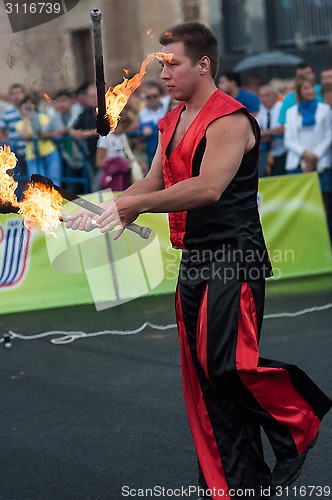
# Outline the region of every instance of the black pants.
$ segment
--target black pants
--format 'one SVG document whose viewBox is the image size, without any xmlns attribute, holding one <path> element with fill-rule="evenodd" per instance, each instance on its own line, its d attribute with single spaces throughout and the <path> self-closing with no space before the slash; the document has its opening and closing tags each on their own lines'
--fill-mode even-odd
<svg viewBox="0 0 332 500">
<path fill-rule="evenodd" d="M 194 263 L 187 259 L 181 264 L 176 299 L 176 307 L 184 392 L 189 421 L 200 465 L 208 488 L 216 490 L 213 499 L 230 498 L 237 489 L 254 488 L 256 493 L 270 484 L 271 472 L 264 460 L 261 436 L 261 427 L 265 430 L 277 458 L 291 458 L 305 451 L 316 435 L 323 416 L 331 408 L 331 401 L 304 372 L 295 366 L 260 358 L 258 346 L 263 316 L 265 288 L 264 280 L 241 282 L 223 262 Z"/>
</svg>

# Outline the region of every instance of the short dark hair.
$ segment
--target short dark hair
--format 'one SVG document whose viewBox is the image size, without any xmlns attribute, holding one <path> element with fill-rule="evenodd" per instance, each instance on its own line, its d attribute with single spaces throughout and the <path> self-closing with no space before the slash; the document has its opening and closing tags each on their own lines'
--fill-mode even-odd
<svg viewBox="0 0 332 500">
<path fill-rule="evenodd" d="M 217 74 L 219 62 L 218 43 L 217 39 L 211 30 L 203 24 L 198 22 L 189 22 L 175 25 L 163 32 L 160 36 L 159 42 L 164 46 L 166 46 L 171 43 L 182 42 L 184 45 L 186 55 L 190 58 L 193 64 L 196 64 L 202 57 L 207 56 L 210 60 L 212 77 L 215 78 Z"/>
<path fill-rule="evenodd" d="M 34 98 L 35 97 L 30 94 L 26 94 L 23 98 L 19 103 L 19 107 L 20 107 L 27 102 L 32 102 L 35 107 L 36 105 L 36 103 Z"/>
<path fill-rule="evenodd" d="M 87 93 L 88 87 L 90 86 L 90 82 L 89 81 L 85 81 L 76 88 L 75 93 L 76 96 Z"/>
<path fill-rule="evenodd" d="M 157 89 L 161 96 L 165 95 L 164 88 L 159 82 L 152 80 L 147 80 L 149 81 L 145 81 L 144 84 L 145 88 L 153 88 Z"/>
<path fill-rule="evenodd" d="M 303 61 L 299 63 L 295 66 L 295 70 L 300 70 L 305 69 L 310 67 L 311 68 L 312 68 L 310 64 L 305 61 Z"/>
<path fill-rule="evenodd" d="M 222 76 L 226 78 L 230 81 L 231 81 L 235 82 L 238 87 L 241 87 L 242 83 L 242 81 L 241 77 L 238 73 L 230 71 L 225 71 L 227 72 L 223 72 L 220 76 L 222 77 Z"/>
<path fill-rule="evenodd" d="M 70 99 L 72 98 L 72 94 L 69 90 L 65 89 L 61 89 L 63 90 L 60 90 L 54 95 L 53 100 L 57 99 L 61 97 L 66 97 Z"/>
<path fill-rule="evenodd" d="M 26 89 L 24 85 L 20 83 L 14 83 L 10 85 L 8 89 L 8 93 L 10 93 L 13 89 L 18 88 L 25 94 L 27 93 Z"/>
</svg>

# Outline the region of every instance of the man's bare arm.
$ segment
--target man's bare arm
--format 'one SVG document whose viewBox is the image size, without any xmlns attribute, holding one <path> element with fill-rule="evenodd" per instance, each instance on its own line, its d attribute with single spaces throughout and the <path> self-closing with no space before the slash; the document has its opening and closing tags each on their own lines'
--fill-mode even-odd
<svg viewBox="0 0 332 500">
<path fill-rule="evenodd" d="M 167 189 L 156 192 L 148 192 L 141 194 L 130 192 L 130 187 L 116 202 L 116 207 L 118 214 L 112 213 L 112 208 L 97 219 L 99 227 L 104 231 L 109 230 L 116 225 L 116 217 L 124 225 L 133 221 L 140 213 L 149 212 L 165 212 L 186 211 L 218 201 L 223 192 L 229 184 L 239 168 L 244 153 L 253 147 L 255 140 L 249 120 L 243 113 L 237 113 L 218 119 L 209 126 L 206 136 L 207 140 L 206 148 L 201 165 L 200 175 L 180 182 Z"/>
</svg>

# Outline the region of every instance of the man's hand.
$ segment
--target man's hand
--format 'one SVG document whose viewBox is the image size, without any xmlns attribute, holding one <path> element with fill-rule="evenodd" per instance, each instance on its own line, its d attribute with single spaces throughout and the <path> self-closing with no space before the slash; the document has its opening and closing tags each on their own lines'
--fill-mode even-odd
<svg viewBox="0 0 332 500">
<path fill-rule="evenodd" d="M 66 229 L 78 230 L 87 232 L 91 231 L 97 227 L 95 222 L 96 216 L 89 211 L 85 209 L 80 209 L 73 214 L 66 217 Z"/>
<path fill-rule="evenodd" d="M 152 135 L 153 131 L 152 127 L 150 126 L 144 126 L 142 129 L 142 134 L 147 137 Z"/>
<path fill-rule="evenodd" d="M 96 220 L 99 217 L 91 211 L 81 208 L 74 213 L 66 216 L 66 228 L 74 230 L 79 230 L 88 232 L 96 229 L 97 225 Z M 112 199 L 104 202 L 99 205 L 106 210 L 109 206 L 114 204 L 115 197 Z"/>
<path fill-rule="evenodd" d="M 70 134 L 75 140 L 80 141 L 96 135 L 98 135 L 97 134 L 96 130 L 94 130 L 70 129 Z"/>
<path fill-rule="evenodd" d="M 139 206 L 139 202 L 142 196 L 121 196 L 110 204 L 104 213 L 96 218 L 96 221 L 102 233 L 106 232 L 111 230 L 120 224 L 121 227 L 115 235 L 113 239 L 115 240 L 119 238 L 127 225 L 134 221 L 140 213 Z"/>
</svg>

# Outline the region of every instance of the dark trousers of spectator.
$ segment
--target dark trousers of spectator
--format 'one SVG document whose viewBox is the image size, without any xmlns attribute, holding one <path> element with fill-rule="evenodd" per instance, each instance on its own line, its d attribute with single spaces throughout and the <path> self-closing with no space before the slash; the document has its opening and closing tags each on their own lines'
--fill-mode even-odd
<svg viewBox="0 0 332 500">
<path fill-rule="evenodd" d="M 271 174 L 272 176 L 281 175 L 285 175 L 286 173 L 285 169 L 285 165 L 287 154 L 286 152 L 284 155 L 278 156 L 274 156 L 272 165 Z"/>
<path fill-rule="evenodd" d="M 84 194 L 86 191 L 85 183 L 86 184 L 85 180 L 82 179 L 83 173 L 82 168 L 74 168 L 68 165 L 64 159 L 63 162 L 63 177 L 71 179 L 73 180 L 64 181 L 64 185 L 65 189 L 66 189 L 72 193 L 79 195 L 80 194 Z"/>
<path fill-rule="evenodd" d="M 320 185 L 324 203 L 325 208 L 328 227 L 330 238 L 332 244 L 332 168 L 328 168 L 319 174 Z"/>
<path fill-rule="evenodd" d="M 259 177 L 265 177 L 266 175 L 266 166 L 268 158 L 268 151 L 264 149 L 262 150 L 261 148 L 259 156 Z"/>
</svg>

